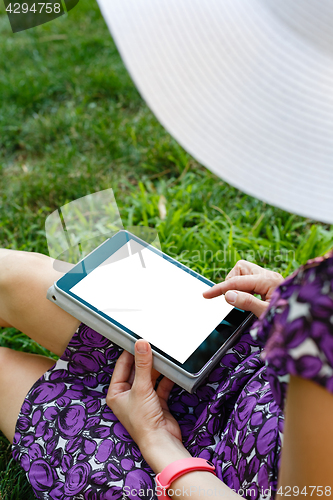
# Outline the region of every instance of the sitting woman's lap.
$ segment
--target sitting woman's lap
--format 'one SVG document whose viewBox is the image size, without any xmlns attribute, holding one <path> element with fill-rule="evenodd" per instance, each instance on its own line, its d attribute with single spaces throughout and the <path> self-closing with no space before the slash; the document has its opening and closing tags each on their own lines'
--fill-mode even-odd
<svg viewBox="0 0 333 500">
<path fill-rule="evenodd" d="M 129 498 L 146 497 L 154 488 L 154 474 L 143 458 L 138 448 L 125 429 L 106 404 L 105 398 L 115 363 L 122 349 L 82 324 L 73 337 L 61 359 L 38 380 L 30 390 L 23 404 L 17 423 L 12 453 L 26 472 L 37 498 L 71 499 L 82 498 L 89 500 L 119 498 L 129 492 Z M 238 343 L 230 350 L 195 394 L 190 394 L 176 386 L 171 393 L 168 406 L 180 424 L 184 443 L 192 455 L 199 456 L 212 460 L 216 466 L 218 475 L 225 483 L 234 488 L 253 487 L 257 491 L 249 494 L 249 498 L 259 498 L 258 485 L 275 487 L 277 479 L 277 464 L 280 448 L 279 421 L 283 420 L 282 414 L 273 402 L 263 365 L 259 358 L 260 350 L 246 333 Z M 260 433 L 267 435 L 260 442 L 256 439 Z"/>
<path fill-rule="evenodd" d="M 73 265 L 61 263 L 62 268 L 55 269 L 55 261 L 49 257 L 41 254 L 5 249 L 0 249 L 0 327 L 15 327 L 43 346 L 58 355 L 62 355 L 73 334 L 78 327 L 79 321 L 46 299 L 47 289 Z M 14 351 L 10 349 L 0 348 L 0 429 L 11 442 L 13 438 L 16 421 L 20 408 L 29 389 L 42 374 L 54 364 L 54 360 L 32 354 Z"/>
</svg>

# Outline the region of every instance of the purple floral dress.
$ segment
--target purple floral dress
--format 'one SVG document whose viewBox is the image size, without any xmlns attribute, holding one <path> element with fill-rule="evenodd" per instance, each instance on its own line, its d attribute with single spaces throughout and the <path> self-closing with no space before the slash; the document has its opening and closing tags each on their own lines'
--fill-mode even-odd
<svg viewBox="0 0 333 500">
<path fill-rule="evenodd" d="M 184 444 L 191 454 L 211 460 L 216 467 L 218 477 L 242 496 L 251 500 L 275 496 L 284 419 L 282 410 L 289 374 L 295 374 L 316 381 L 333 393 L 333 336 L 331 319 L 333 311 L 333 256 L 308 263 L 288 279 L 276 290 L 266 315 L 254 324 L 251 333 L 245 333 L 234 347 L 229 350 L 201 387 L 192 395 L 177 386 L 173 389 L 169 399 L 169 407 L 181 427 Z M 35 383 L 27 395 L 18 418 L 13 447 L 13 456 L 22 465 L 38 499 L 69 500 L 101 500 L 127 498 L 132 500 L 156 498 L 153 472 L 143 458 L 137 446 L 106 404 L 105 398 L 115 363 L 122 350 L 82 323 L 60 360 Z"/>
</svg>

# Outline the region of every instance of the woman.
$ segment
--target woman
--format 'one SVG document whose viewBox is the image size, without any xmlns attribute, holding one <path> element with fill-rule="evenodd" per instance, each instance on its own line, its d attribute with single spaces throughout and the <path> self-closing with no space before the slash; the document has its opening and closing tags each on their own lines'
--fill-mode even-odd
<svg viewBox="0 0 333 500">
<path fill-rule="evenodd" d="M 154 477 L 171 464 L 190 455 L 212 460 L 217 477 L 205 470 L 185 473 L 172 482 L 169 494 L 175 498 L 207 496 L 261 498 L 291 496 L 331 496 L 332 486 L 333 410 L 332 285 L 333 256 L 309 264 L 284 282 L 282 278 L 249 263 L 239 262 L 226 281 L 206 293 L 206 298 L 231 291 L 226 297 L 229 302 L 262 316 L 259 322 L 229 351 L 193 396 L 163 378 L 154 391 L 158 374 L 151 370 L 151 351 L 144 339 L 136 342 L 136 369 L 133 375 L 133 358 L 100 336 L 45 300 L 46 290 L 59 275 L 53 268 L 51 258 L 3 250 L 0 255 L 0 314 L 2 326 L 13 325 L 61 357 L 57 364 L 46 358 L 1 349 L 1 390 L 0 427 L 13 443 L 13 454 L 25 470 L 38 498 L 94 500 L 123 497 L 154 498 Z M 228 182 L 261 199 L 301 215 L 332 223 L 333 84 L 332 37 L 333 2 L 328 0 L 318 5 L 317 0 L 268 2 L 256 0 L 226 0 L 219 2 L 152 0 L 98 0 L 132 77 L 161 122 L 187 151 Z M 187 157 L 180 152 L 179 164 L 188 169 Z M 260 302 L 250 294 L 259 293 L 264 300 Z M 289 383 L 286 407 L 283 401 Z M 264 345 L 265 364 L 260 356 Z M 279 459 L 283 436 L 283 454 Z"/>
<path fill-rule="evenodd" d="M 133 356 L 121 350 L 45 299 L 46 290 L 60 275 L 53 267 L 53 260 L 42 255 L 1 249 L 0 317 L 2 326 L 14 326 L 61 357 L 57 363 L 44 357 L 1 348 L 1 383 L 0 428 L 13 443 L 13 454 L 26 472 L 37 498 L 77 499 L 138 498 L 148 498 L 156 496 L 154 477 L 173 461 L 191 456 L 199 456 L 213 462 L 217 476 L 205 471 L 192 471 L 174 480 L 168 493 L 175 497 L 211 495 L 228 498 L 266 498 L 278 492 L 278 496 L 331 496 L 331 477 L 333 433 L 330 416 L 333 410 L 332 381 L 332 333 L 331 329 L 333 256 L 310 263 L 284 282 L 281 276 L 244 261 L 238 263 L 224 282 L 205 292 L 206 299 L 225 292 L 229 302 L 263 317 L 252 329 L 253 339 L 248 333 L 227 353 L 195 395 L 190 395 L 163 377 L 154 391 L 158 374 L 151 369 L 151 351 L 144 339 L 136 342 L 135 375 L 133 371 Z M 288 374 L 292 374 L 287 399 L 285 428 L 283 432 L 284 398 Z M 265 344 L 266 367 L 261 360 L 261 345 Z M 280 455 L 282 431 L 284 435 L 282 461 Z M 259 293 L 263 300 L 256 299 L 251 293 Z"/>
</svg>

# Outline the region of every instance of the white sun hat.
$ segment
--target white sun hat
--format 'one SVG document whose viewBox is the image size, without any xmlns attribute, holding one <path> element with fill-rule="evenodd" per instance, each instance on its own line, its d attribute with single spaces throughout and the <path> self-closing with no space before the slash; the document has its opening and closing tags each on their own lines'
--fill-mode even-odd
<svg viewBox="0 0 333 500">
<path fill-rule="evenodd" d="M 140 93 L 163 126 L 194 158 L 223 179 L 247 193 L 283 209 L 324 222 L 333 223 L 333 0 L 98 0 L 101 10 L 126 66 Z"/>
</svg>

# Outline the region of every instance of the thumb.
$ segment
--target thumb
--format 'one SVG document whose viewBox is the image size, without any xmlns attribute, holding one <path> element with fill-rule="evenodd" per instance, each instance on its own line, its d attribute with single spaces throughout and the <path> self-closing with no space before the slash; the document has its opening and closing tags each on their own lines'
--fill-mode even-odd
<svg viewBox="0 0 333 500">
<path fill-rule="evenodd" d="M 135 344 L 135 374 L 134 383 L 137 387 L 142 386 L 147 387 L 147 384 L 151 385 L 152 355 L 151 348 L 148 342 L 143 339 L 139 339 Z"/>
<path fill-rule="evenodd" d="M 255 316 L 259 317 L 267 309 L 268 303 L 257 298 L 252 295 L 252 294 L 244 292 L 232 290 L 226 291 L 225 297 L 226 301 L 231 305 L 243 310 L 252 312 Z"/>
</svg>

